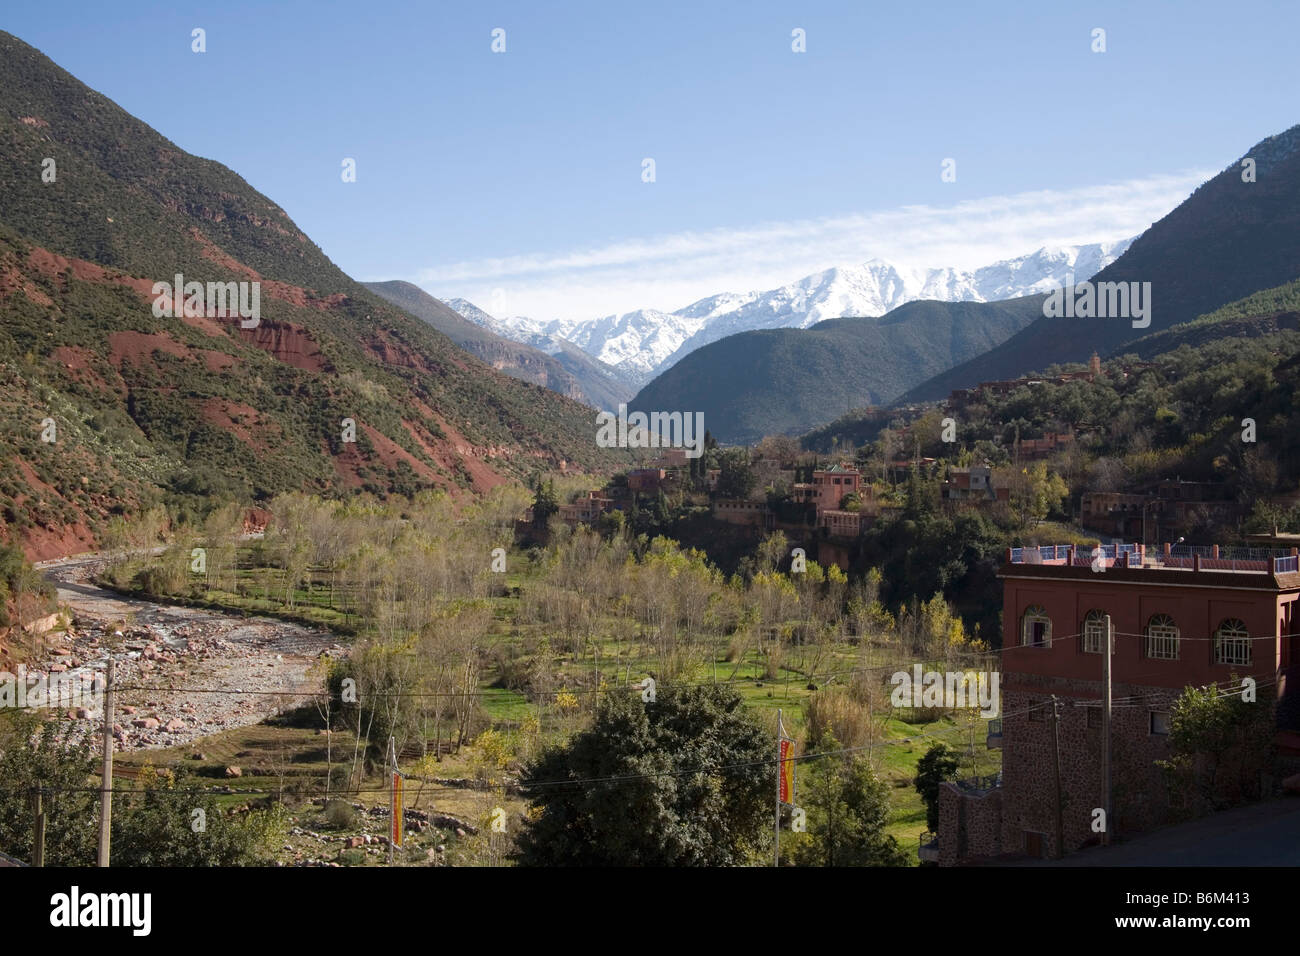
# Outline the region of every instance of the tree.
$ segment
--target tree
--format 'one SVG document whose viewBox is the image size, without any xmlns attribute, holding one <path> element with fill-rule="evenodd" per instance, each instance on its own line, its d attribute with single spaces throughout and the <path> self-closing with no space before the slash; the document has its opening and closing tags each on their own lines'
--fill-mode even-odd
<svg viewBox="0 0 1300 956">
<path fill-rule="evenodd" d="M 795 844 L 791 857 L 799 866 L 908 866 L 911 860 L 894 837 L 884 832 L 889 820 L 890 805 L 887 785 L 876 777 L 866 756 L 845 754 L 824 758 L 812 773 L 804 804 L 808 814 L 806 835 Z M 835 749 L 834 736 L 829 735 L 830 748 Z"/>
<path fill-rule="evenodd" d="M 1157 763 L 1166 772 L 1172 790 L 1196 792 L 1207 808 L 1221 809 L 1256 794 L 1259 784 L 1259 772 L 1267 766 L 1274 735 L 1274 708 L 1270 697 L 1262 694 L 1258 700 L 1244 700 L 1242 693 L 1231 693 L 1213 685 L 1202 687 L 1187 687 L 1171 706 L 1169 716 L 1169 746 L 1171 759 Z M 1230 684 L 1240 688 L 1240 679 L 1233 674 Z"/>
<path fill-rule="evenodd" d="M 53 609 L 53 589 L 30 563 L 26 561 L 21 548 L 11 544 L 0 544 L 0 626 L 10 624 L 9 604 L 12 600 L 14 623 L 21 625 Z"/>
<path fill-rule="evenodd" d="M 1011 477 L 1010 505 L 1022 528 L 1033 528 L 1053 511 L 1059 509 L 1068 492 L 1065 482 L 1058 474 L 1048 471 L 1046 464 L 1040 461 L 1021 469 L 1018 474 L 1013 473 Z"/>
<path fill-rule="evenodd" d="M 742 499 L 748 498 L 756 486 L 757 480 L 752 468 L 748 451 L 743 448 L 734 448 L 725 450 L 720 457 L 720 473 L 716 491 L 720 497 Z"/>
<path fill-rule="evenodd" d="M 278 804 L 265 811 L 252 811 L 242 820 L 233 819 L 222 810 L 214 795 L 194 792 L 193 783 L 168 771 L 149 770 L 138 781 L 140 792 L 120 795 L 114 802 L 112 821 L 112 865 L 128 867 L 162 866 L 197 867 L 254 865 L 266 862 L 281 845 L 288 831 L 288 813 Z"/>
<path fill-rule="evenodd" d="M 762 572 L 771 572 L 776 570 L 789 553 L 789 542 L 784 532 L 778 530 L 773 532 L 764 538 L 755 550 L 754 561 L 756 570 Z"/>
<path fill-rule="evenodd" d="M 726 685 L 677 686 L 659 685 L 654 702 L 643 702 L 639 693 L 614 693 L 603 699 L 591 728 L 544 752 L 525 768 L 520 786 L 531 807 L 515 856 L 522 865 L 720 866 L 744 864 L 769 845 L 774 781 L 773 742 L 745 711 L 740 694 Z"/>
<path fill-rule="evenodd" d="M 939 791 L 943 782 L 955 779 L 958 771 L 958 758 L 945 744 L 939 743 L 932 746 L 918 762 L 914 788 L 921 797 L 926 807 L 927 828 L 931 832 L 937 832 L 939 825 Z"/>
<path fill-rule="evenodd" d="M 799 441 L 792 437 L 784 435 L 770 435 L 764 437 L 758 444 L 756 448 L 759 457 L 778 461 L 784 463 L 796 461 L 801 452 Z"/>
<path fill-rule="evenodd" d="M 120 789 L 113 798 L 111 861 L 114 866 L 219 866 L 253 865 L 264 861 L 283 843 L 286 815 L 280 808 L 250 812 L 242 821 L 226 816 L 214 795 L 196 791 L 196 782 L 179 778 L 170 771 L 147 770 L 132 788 Z M 88 736 L 78 744 L 60 733 L 55 722 L 42 722 L 34 713 L 16 714 L 0 739 L 0 777 L 5 783 L 0 792 L 0 844 L 12 855 L 29 860 L 32 856 L 33 812 L 31 792 L 43 790 L 43 810 L 46 814 L 45 863 L 49 866 L 92 866 L 96 861 L 99 806 L 95 776 L 98 770 Z"/>
<path fill-rule="evenodd" d="M 95 859 L 97 830 L 93 825 L 99 816 L 91 776 L 96 770 L 89 738 L 77 744 L 60 735 L 56 722 L 42 722 L 33 711 L 14 712 L 0 740 L 0 822 L 0 845 L 12 856 L 32 861 L 33 819 L 32 790 L 43 789 L 43 809 L 46 815 L 45 865 L 50 866 L 92 865 Z"/>
<path fill-rule="evenodd" d="M 550 516 L 558 512 L 559 504 L 555 492 L 553 479 L 544 483 L 539 477 L 535 486 L 535 497 L 533 505 L 533 526 L 540 529 L 546 528 Z"/>
<path fill-rule="evenodd" d="M 598 527 L 602 535 L 612 538 L 622 537 L 624 533 L 626 516 L 622 510 L 614 509 L 601 515 L 598 522 Z"/>
<path fill-rule="evenodd" d="M 335 695 L 332 676 L 337 667 L 335 660 L 327 655 L 321 655 L 309 668 L 308 675 L 320 690 L 311 698 L 321 719 L 326 736 L 327 771 L 325 785 L 326 795 L 328 799 L 333 779 L 332 762 L 332 739 Z"/>
</svg>

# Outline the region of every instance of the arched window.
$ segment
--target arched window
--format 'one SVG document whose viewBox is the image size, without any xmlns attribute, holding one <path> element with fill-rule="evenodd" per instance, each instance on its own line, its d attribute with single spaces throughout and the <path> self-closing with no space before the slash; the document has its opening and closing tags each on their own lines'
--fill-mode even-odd
<svg viewBox="0 0 1300 956">
<path fill-rule="evenodd" d="M 1022 645 L 1037 647 L 1051 647 L 1051 622 L 1042 606 L 1035 605 L 1026 609 L 1022 618 Z"/>
<path fill-rule="evenodd" d="M 1091 610 L 1086 616 L 1082 631 L 1082 652 L 1100 654 L 1104 652 L 1107 629 L 1105 612 L 1098 610 Z"/>
<path fill-rule="evenodd" d="M 1179 660 L 1179 651 L 1180 637 L 1179 630 L 1170 616 L 1161 614 L 1152 617 L 1147 627 L 1147 657 L 1152 659 L 1167 660 Z"/>
<path fill-rule="evenodd" d="M 1227 619 L 1221 623 L 1214 636 L 1215 664 L 1224 664 L 1250 666 L 1252 643 L 1245 625 L 1240 619 Z"/>
</svg>

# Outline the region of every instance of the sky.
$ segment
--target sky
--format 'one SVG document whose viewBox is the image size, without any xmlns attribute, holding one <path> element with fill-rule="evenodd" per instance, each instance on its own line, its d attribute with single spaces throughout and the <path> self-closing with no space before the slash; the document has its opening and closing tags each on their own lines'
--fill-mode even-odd
<svg viewBox="0 0 1300 956">
<path fill-rule="evenodd" d="M 1122 2 L 1118 3 L 868 2 L 490 2 L 57 2 L 8 4 L 0 24 L 189 152 L 223 162 L 275 202 L 345 271 L 359 280 L 406 279 L 443 298 L 461 296 L 500 314 L 579 319 L 644 308 L 672 311 L 710 294 L 770 289 L 823 269 L 881 258 L 906 267 L 976 267 L 1048 246 L 1122 239 L 1139 233 L 1260 140 L 1299 123 L 1300 58 L 1293 55 L 1300 10 L 1294 3 Z M 206 53 L 192 51 L 194 28 L 205 30 Z M 355 159 L 356 182 L 343 182 L 343 160 Z M 504 30 L 504 52 L 493 52 L 494 30 Z M 955 180 L 944 182 L 944 160 L 954 160 Z M 1096 29 L 1104 30 L 1105 52 L 1094 52 Z"/>
</svg>

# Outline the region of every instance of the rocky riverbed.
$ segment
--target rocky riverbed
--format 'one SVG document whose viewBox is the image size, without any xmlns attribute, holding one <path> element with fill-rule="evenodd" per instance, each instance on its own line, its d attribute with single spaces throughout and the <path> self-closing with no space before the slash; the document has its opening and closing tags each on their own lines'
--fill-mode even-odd
<svg viewBox="0 0 1300 956">
<path fill-rule="evenodd" d="M 308 676 L 309 667 L 323 654 L 340 655 L 346 650 L 329 632 L 267 618 L 233 616 L 214 611 L 163 605 L 118 595 L 92 583 L 103 561 L 95 556 L 49 561 L 37 566 L 58 589 L 58 602 L 71 610 L 72 622 L 66 634 L 50 633 L 42 659 L 31 661 L 26 670 L 79 679 L 84 686 L 101 685 L 110 647 L 114 647 L 114 680 L 117 691 L 113 731 L 119 751 L 145 750 L 183 745 L 223 730 L 254 724 L 309 699 L 302 694 L 316 690 Z M 103 718 L 98 699 L 92 695 L 78 706 L 60 707 L 61 716 L 72 721 L 77 732 L 97 733 Z"/>
</svg>

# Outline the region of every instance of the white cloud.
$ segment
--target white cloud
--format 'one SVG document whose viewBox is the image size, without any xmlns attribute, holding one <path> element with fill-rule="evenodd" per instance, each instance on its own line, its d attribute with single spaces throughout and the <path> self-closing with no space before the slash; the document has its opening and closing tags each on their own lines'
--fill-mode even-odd
<svg viewBox="0 0 1300 956">
<path fill-rule="evenodd" d="M 622 240 L 605 246 L 448 263 L 422 270 L 410 279 L 440 298 L 463 297 L 490 311 L 492 302 L 504 303 L 507 314 L 537 318 L 588 318 L 647 308 L 672 311 L 713 293 L 767 290 L 832 266 L 858 264 L 877 257 L 908 268 L 949 266 L 966 270 L 1034 251 L 1038 247 L 1116 240 L 1140 234 L 1217 171 L 1190 171 L 1070 190 L 1045 190 L 965 201 L 947 207 L 915 206 L 815 220 L 769 223 Z"/>
</svg>

